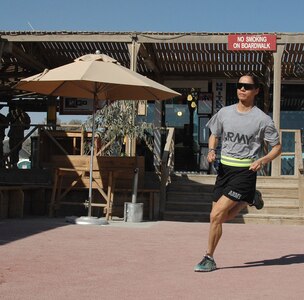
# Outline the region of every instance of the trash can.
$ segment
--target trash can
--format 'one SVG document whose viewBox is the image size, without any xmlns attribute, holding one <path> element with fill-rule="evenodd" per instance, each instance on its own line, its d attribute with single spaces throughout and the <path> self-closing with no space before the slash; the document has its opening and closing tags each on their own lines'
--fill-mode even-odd
<svg viewBox="0 0 304 300">
<path fill-rule="evenodd" d="M 143 220 L 143 203 L 137 203 L 125 202 L 124 205 L 124 221 L 127 222 L 135 222 L 135 223 L 144 221 Z"/>
</svg>

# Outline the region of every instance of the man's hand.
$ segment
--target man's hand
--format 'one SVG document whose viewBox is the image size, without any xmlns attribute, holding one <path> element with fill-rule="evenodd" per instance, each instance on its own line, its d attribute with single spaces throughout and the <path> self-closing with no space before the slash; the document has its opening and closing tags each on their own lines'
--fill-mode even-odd
<svg viewBox="0 0 304 300">
<path fill-rule="evenodd" d="M 263 168 L 264 165 L 263 164 L 262 160 L 259 159 L 259 160 L 254 161 L 250 166 L 249 170 L 251 170 L 255 172 L 256 172 Z"/>
<path fill-rule="evenodd" d="M 211 163 L 215 161 L 216 159 L 216 154 L 215 150 L 212 149 L 208 151 L 207 159 L 209 163 Z"/>
<path fill-rule="evenodd" d="M 265 156 L 257 160 L 252 163 L 249 169 L 256 172 L 257 171 L 261 169 L 265 165 L 270 162 L 274 159 L 279 156 L 282 150 L 282 147 L 280 143 L 272 147 L 271 151 Z"/>
</svg>

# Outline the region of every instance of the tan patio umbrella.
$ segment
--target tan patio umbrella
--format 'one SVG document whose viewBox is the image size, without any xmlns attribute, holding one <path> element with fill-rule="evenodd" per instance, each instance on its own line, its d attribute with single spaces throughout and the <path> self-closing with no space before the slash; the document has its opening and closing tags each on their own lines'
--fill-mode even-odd
<svg viewBox="0 0 304 300">
<path fill-rule="evenodd" d="M 91 154 L 90 167 L 90 180 L 89 193 L 88 216 L 91 217 L 92 189 L 92 176 L 94 144 L 95 116 L 95 109 L 99 100 L 163 100 L 180 95 L 180 94 L 160 84 L 122 66 L 114 59 L 103 54 L 89 54 L 77 58 L 74 62 L 50 70 L 46 70 L 39 74 L 23 79 L 15 85 L 15 89 L 47 95 L 91 99 L 93 100 L 93 117 Z"/>
<path fill-rule="evenodd" d="M 35 92 L 41 94 L 66 97 L 70 97 L 101 100 L 164 100 L 180 94 L 160 84 L 122 66 L 115 59 L 103 54 L 89 54 L 76 59 L 73 63 L 67 64 L 57 68 L 49 70 L 45 70 L 44 72 L 21 80 L 15 87 L 20 90 Z"/>
</svg>

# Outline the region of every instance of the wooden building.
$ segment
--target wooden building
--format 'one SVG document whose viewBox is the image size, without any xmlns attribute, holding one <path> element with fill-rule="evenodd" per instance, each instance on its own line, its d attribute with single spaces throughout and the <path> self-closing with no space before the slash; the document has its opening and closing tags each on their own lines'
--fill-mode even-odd
<svg viewBox="0 0 304 300">
<path fill-rule="evenodd" d="M 277 128 L 281 128 L 280 117 L 282 110 L 304 112 L 304 33 L 219 33 L 197 32 L 86 32 L 16 32 L 0 31 L 0 101 L 4 107 L 15 101 L 26 110 L 46 112 L 48 121 L 54 124 L 59 105 L 53 97 L 41 97 L 41 95 L 23 95 L 12 88 L 20 79 L 70 62 L 82 55 L 99 51 L 113 57 L 123 65 L 165 85 L 182 92 L 183 97 L 165 103 L 161 102 L 143 103 L 153 109 L 152 122 L 158 127 L 169 125 L 169 112 L 173 111 L 182 115 L 187 102 L 187 95 L 194 91 L 199 93 L 197 108 L 194 115 L 187 111 L 189 118 L 193 117 L 192 121 L 175 124 L 177 136 L 183 138 L 179 142 L 183 145 L 188 143 L 189 135 L 185 134 L 190 131 L 190 144 L 193 144 L 194 134 L 199 148 L 197 152 L 199 157 L 203 155 L 206 142 L 200 129 L 208 118 L 222 106 L 233 102 L 233 85 L 242 74 L 253 73 L 259 77 L 262 83 L 262 94 L 258 104 L 265 112 L 272 113 Z M 281 162 L 277 160 L 272 163 L 271 176 L 281 175 Z M 162 154 L 161 147 L 156 147 L 155 154 L 160 158 Z M 193 134 L 193 123 L 199 128 L 197 132 Z M 195 170 L 201 169 L 200 162 L 196 162 Z M 211 105 L 204 106 L 206 101 L 211 100 Z M 298 130 L 303 128 L 303 124 L 299 124 Z"/>
</svg>

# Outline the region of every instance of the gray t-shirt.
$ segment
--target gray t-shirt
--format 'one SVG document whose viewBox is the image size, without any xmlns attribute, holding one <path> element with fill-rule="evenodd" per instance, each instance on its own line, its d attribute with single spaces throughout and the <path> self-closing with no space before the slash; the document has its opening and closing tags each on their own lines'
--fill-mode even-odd
<svg viewBox="0 0 304 300">
<path fill-rule="evenodd" d="M 260 148 L 263 141 L 267 141 L 272 146 L 279 144 L 279 134 L 275 127 L 272 119 L 261 110 L 255 106 L 250 111 L 245 113 L 241 113 L 237 111 L 237 103 L 223 108 L 214 115 L 209 121 L 206 126 L 210 128 L 212 134 L 220 138 L 222 143 L 221 150 L 221 155 L 237 158 L 249 158 L 253 159 L 257 157 Z"/>
</svg>

